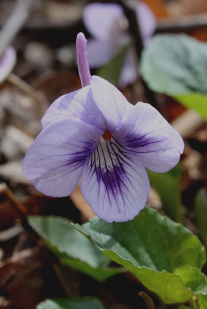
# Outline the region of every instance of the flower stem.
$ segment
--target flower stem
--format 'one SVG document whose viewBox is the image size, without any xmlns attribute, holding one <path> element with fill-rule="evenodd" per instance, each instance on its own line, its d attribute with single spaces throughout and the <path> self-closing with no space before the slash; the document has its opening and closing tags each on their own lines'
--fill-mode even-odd
<svg viewBox="0 0 207 309">
<path fill-rule="evenodd" d="M 148 308 L 149 309 L 155 309 L 154 303 L 153 302 L 149 295 L 144 292 L 145 291 L 140 291 L 139 294 L 139 296 L 143 298 L 144 301 Z"/>
<path fill-rule="evenodd" d="M 78 33 L 76 41 L 77 60 L 78 68 L 82 86 L 83 87 L 90 85 L 91 76 L 90 73 L 89 67 L 86 50 L 87 42 L 87 41 L 83 33 Z"/>
</svg>

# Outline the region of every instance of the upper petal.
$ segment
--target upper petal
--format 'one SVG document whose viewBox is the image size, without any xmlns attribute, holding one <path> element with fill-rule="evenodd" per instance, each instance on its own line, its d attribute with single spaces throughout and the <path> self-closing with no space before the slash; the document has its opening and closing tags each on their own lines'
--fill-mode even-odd
<svg viewBox="0 0 207 309">
<path fill-rule="evenodd" d="M 107 129 L 105 129 L 112 133 L 116 129 L 120 122 L 122 118 L 125 114 L 127 109 L 130 104 L 118 89 L 111 84 L 105 80 L 97 76 L 92 76 L 91 85 L 92 95 L 95 102 L 97 106 L 102 113 L 106 121 Z"/>
<path fill-rule="evenodd" d="M 119 81 L 119 85 L 122 87 L 124 87 L 129 84 L 133 83 L 137 78 L 138 76 L 138 67 L 137 60 L 135 52 L 136 51 L 132 48 L 130 48 L 126 55 L 124 59 L 123 66 L 121 70 Z"/>
<path fill-rule="evenodd" d="M 121 222 L 133 219 L 144 207 L 146 203 L 149 194 L 150 188 L 148 177 L 145 169 L 142 163 L 136 155 L 132 152 L 128 151 L 117 143 L 113 137 L 112 137 L 110 145 L 102 139 L 96 151 L 89 157 L 87 159 L 83 170 L 81 182 L 81 190 L 84 198 L 98 216 L 100 218 L 108 222 Z"/>
<path fill-rule="evenodd" d="M 85 122 L 95 126 L 97 129 L 106 130 L 107 126 L 106 123 L 105 118 L 102 113 L 97 106 L 92 96 L 91 87 L 87 86 L 68 94 L 62 96 L 52 103 L 48 109 L 43 117 L 41 122 L 42 124 L 42 128 L 45 128 L 49 124 L 53 122 L 68 118 L 76 119 L 80 119 Z"/>
<path fill-rule="evenodd" d="M 179 162 L 180 156 L 184 149 L 184 143 L 181 137 L 177 131 L 169 125 L 169 123 L 163 118 L 159 112 L 150 105 L 146 103 L 139 102 L 134 106 L 131 107 L 123 118 L 118 129 L 114 132 L 114 136 L 122 146 L 130 147 L 147 168 L 155 172 L 166 172 L 175 166 Z"/>
<path fill-rule="evenodd" d="M 104 65 L 105 64 L 110 60 L 113 55 L 113 51 L 112 48 L 111 43 L 98 40 L 94 39 L 89 39 L 87 42 L 87 53 L 89 65 L 91 69 L 93 68 L 97 68 Z"/>
<path fill-rule="evenodd" d="M 35 140 L 30 146 L 23 161 L 23 171 L 26 177 L 32 181 L 37 190 L 46 195 L 57 197 L 67 196 L 72 193 L 77 186 L 81 176 L 82 170 L 86 159 L 95 150 L 98 145 L 103 132 L 88 124 L 80 120 L 67 119 L 63 119 L 52 123 L 42 130 L 41 132 Z"/>
<path fill-rule="evenodd" d="M 138 18 L 140 29 L 141 34 L 143 39 L 143 42 L 144 46 L 147 46 L 150 40 L 156 29 L 156 19 L 152 11 L 148 5 L 142 1 L 139 1 L 136 6 L 136 11 Z"/>
<path fill-rule="evenodd" d="M 90 33 L 97 39 L 101 41 L 106 41 L 110 40 L 111 36 L 111 31 L 113 22 L 115 22 L 117 18 L 123 15 L 123 10 L 121 6 L 116 4 L 111 4 L 93 3 L 85 6 L 83 12 L 83 19 L 85 26 Z"/>
<path fill-rule="evenodd" d="M 105 80 L 97 76 L 93 76 L 91 80 L 91 85 L 63 96 L 59 98 L 51 105 L 42 119 L 42 127 L 45 128 L 49 124 L 58 120 L 68 118 L 76 119 L 80 119 L 85 122 L 94 126 L 98 129 L 103 130 L 109 130 L 111 133 L 116 129 L 120 122 L 127 109 L 130 105 L 126 99 L 118 89 L 111 84 Z"/>
</svg>

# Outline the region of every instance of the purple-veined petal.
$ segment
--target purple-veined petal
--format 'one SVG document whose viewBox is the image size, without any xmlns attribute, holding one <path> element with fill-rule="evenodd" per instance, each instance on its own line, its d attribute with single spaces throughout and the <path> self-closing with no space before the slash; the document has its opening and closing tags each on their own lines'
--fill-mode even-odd
<svg viewBox="0 0 207 309">
<path fill-rule="evenodd" d="M 100 67 L 107 63 L 111 58 L 113 56 L 113 52 L 112 48 L 111 43 L 103 41 L 93 39 L 89 39 L 87 42 L 87 49 L 88 61 L 91 69 Z"/>
<path fill-rule="evenodd" d="M 78 90 L 60 97 L 55 101 L 51 105 L 48 109 L 46 113 L 43 117 L 41 122 L 42 124 L 42 128 L 44 128 L 51 123 L 63 119 L 69 118 L 76 119 L 80 119 L 85 122 L 95 126 L 99 129 L 103 130 L 107 129 L 106 121 L 102 113 L 97 106 L 93 99 L 90 86 L 86 86 Z"/>
<path fill-rule="evenodd" d="M 103 132 L 92 126 L 80 120 L 67 119 L 63 119 L 52 123 L 42 130 L 39 135 L 29 148 L 23 161 L 23 171 L 26 177 L 33 182 L 36 189 L 46 195 L 57 197 L 62 197 L 71 194 L 78 185 L 86 158 L 94 152 L 98 145 Z"/>
<path fill-rule="evenodd" d="M 16 53 L 15 49 L 11 46 L 8 46 L 5 50 L 1 58 L 0 59 L 0 83 L 1 83 L 6 79 L 13 69 L 15 65 L 16 61 Z"/>
<path fill-rule="evenodd" d="M 179 161 L 180 155 L 183 151 L 184 147 L 184 143 L 181 137 L 177 131 L 169 125 L 169 124 L 161 115 L 157 110 L 147 103 L 138 102 L 137 104 L 129 109 L 123 118 L 119 126 L 113 135 L 120 144 L 131 149 L 138 157 L 141 160 L 145 167 L 155 172 L 166 172 L 173 168 Z"/>
<path fill-rule="evenodd" d="M 99 109 L 102 113 L 106 120 L 107 127 L 106 131 L 107 130 L 112 133 L 116 129 L 130 104 L 118 89 L 111 84 L 105 80 L 97 76 L 92 76 L 91 85 L 92 95 L 95 102 Z"/>
<path fill-rule="evenodd" d="M 121 222 L 133 219 L 144 207 L 146 203 L 149 194 L 150 188 L 148 177 L 145 169 L 142 163 L 137 156 L 120 146 L 112 137 L 111 142 L 107 143 L 102 139 L 97 149 L 91 156 L 87 158 L 83 171 L 81 181 L 81 190 L 84 198 L 98 217 L 108 222 Z"/>
<path fill-rule="evenodd" d="M 83 20 L 85 25 L 87 29 L 94 37 L 95 38 L 101 41 L 106 41 L 110 40 L 111 36 L 111 31 L 113 26 L 113 22 L 121 16 L 123 15 L 123 10 L 121 6 L 116 4 L 111 4 L 93 3 L 85 6 L 83 12 Z"/>
<path fill-rule="evenodd" d="M 149 6 L 145 3 L 141 1 L 139 1 L 136 6 L 136 11 L 139 23 L 141 35 L 142 35 L 144 47 L 148 45 L 150 40 L 156 29 L 156 19 L 152 11 Z"/>
<path fill-rule="evenodd" d="M 133 83 L 137 78 L 138 76 L 138 61 L 135 52 L 131 47 L 124 58 L 123 66 L 120 74 L 119 83 L 120 87 L 124 87 L 129 84 Z"/>
</svg>

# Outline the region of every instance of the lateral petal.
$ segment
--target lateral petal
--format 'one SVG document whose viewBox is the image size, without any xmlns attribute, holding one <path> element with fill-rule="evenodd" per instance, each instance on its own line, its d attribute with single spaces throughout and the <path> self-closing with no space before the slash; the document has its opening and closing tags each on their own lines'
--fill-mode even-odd
<svg viewBox="0 0 207 309">
<path fill-rule="evenodd" d="M 92 96 L 97 106 L 102 113 L 106 121 L 107 129 L 105 129 L 112 133 L 116 129 L 130 104 L 118 89 L 111 84 L 105 80 L 97 76 L 92 76 L 91 83 Z"/>
<path fill-rule="evenodd" d="M 150 188 L 148 177 L 145 169 L 142 163 L 134 153 L 128 151 L 117 143 L 113 137 L 112 137 L 110 145 L 102 139 L 96 151 L 88 157 L 84 166 L 81 182 L 81 190 L 84 198 L 98 216 L 100 218 L 108 222 L 121 222 L 133 219 L 144 207 L 146 203 L 149 194 Z"/>
<path fill-rule="evenodd" d="M 42 130 L 36 139 L 30 146 L 23 161 L 23 171 L 26 177 L 33 182 L 36 189 L 46 195 L 57 197 L 62 197 L 71 194 L 78 185 L 86 158 L 94 152 L 98 145 L 103 132 L 88 124 L 80 120 L 67 119 L 63 119 L 52 123 Z"/>
<path fill-rule="evenodd" d="M 114 132 L 114 136 L 120 144 L 131 149 L 135 153 L 142 162 L 146 168 L 158 173 L 167 172 L 177 164 L 184 149 L 184 143 L 178 132 L 173 128 L 170 125 L 161 115 L 157 110 L 147 103 L 138 102 L 136 105 L 131 107 L 122 119 L 119 128 Z"/>
</svg>

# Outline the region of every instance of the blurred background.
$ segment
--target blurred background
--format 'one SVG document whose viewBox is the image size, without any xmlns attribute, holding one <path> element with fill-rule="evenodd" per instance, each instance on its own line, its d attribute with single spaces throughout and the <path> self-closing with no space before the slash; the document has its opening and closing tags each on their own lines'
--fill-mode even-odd
<svg viewBox="0 0 207 309">
<path fill-rule="evenodd" d="M 75 40 L 78 33 L 83 32 L 88 40 L 88 56 L 91 73 L 101 76 L 117 86 L 131 104 L 135 104 L 139 101 L 148 102 L 160 111 L 185 140 L 186 147 L 180 164 L 170 172 L 163 175 L 148 172 L 152 186 L 148 201 L 148 205 L 159 210 L 162 214 L 166 214 L 174 221 L 181 222 L 200 238 L 205 246 L 207 237 L 207 193 L 206 189 L 207 165 L 207 118 L 205 112 L 199 110 L 199 103 L 193 99 L 195 107 L 177 95 L 186 95 L 187 91 L 169 92 L 157 87 L 149 80 L 143 54 L 153 46 L 153 37 L 161 34 L 174 35 L 184 34 L 194 39 L 196 59 L 191 59 L 192 63 L 185 63 L 185 71 L 189 68 L 193 76 L 198 79 L 198 87 L 189 86 L 193 93 L 202 93 L 204 101 L 204 109 L 207 109 L 206 91 L 207 87 L 207 46 L 207 0 L 122 0 L 118 1 L 54 0 L 0 0 L 0 226 L 0 308 L 24 309 L 35 309 L 37 304 L 47 298 L 79 296 L 97 296 L 106 308 L 113 309 L 148 308 L 138 293 L 143 288 L 134 276 L 128 273 L 117 275 L 102 283 L 97 283 L 95 279 L 74 269 L 63 266 L 55 255 L 51 253 L 29 225 L 27 219 L 29 215 L 51 215 L 64 217 L 79 223 L 86 222 L 95 215 L 83 198 L 79 187 L 68 197 L 58 199 L 44 196 L 35 190 L 33 186 L 22 172 L 22 160 L 29 146 L 41 129 L 40 120 L 51 103 L 61 95 L 77 90 L 81 87 L 76 62 Z M 184 67 L 177 54 L 186 59 L 190 53 L 187 47 L 184 54 L 176 40 L 168 50 L 175 51 L 172 57 L 179 60 L 179 66 Z M 196 48 L 202 41 L 202 75 L 198 78 L 199 72 L 194 70 L 193 64 L 201 59 Z M 160 65 L 161 73 L 157 72 L 159 77 L 162 73 L 162 64 L 165 68 L 170 60 L 163 58 Z M 199 85 L 203 83 L 204 92 L 200 91 Z M 153 59 L 157 59 L 156 52 Z"/>
</svg>

